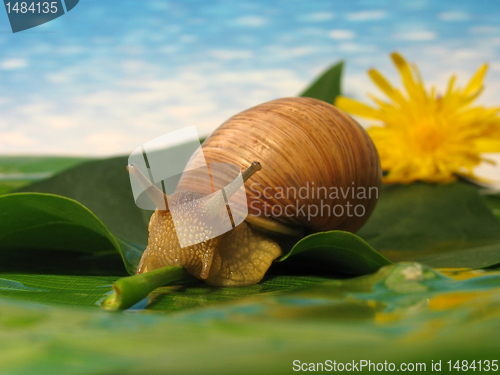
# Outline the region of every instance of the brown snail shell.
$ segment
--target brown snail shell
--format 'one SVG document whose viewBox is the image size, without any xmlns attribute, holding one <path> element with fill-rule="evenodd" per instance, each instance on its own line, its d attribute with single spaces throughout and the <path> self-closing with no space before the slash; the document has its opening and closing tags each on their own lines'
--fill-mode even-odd
<svg viewBox="0 0 500 375">
<path fill-rule="evenodd" d="M 191 157 L 188 166 L 191 170 L 209 163 L 234 163 L 243 171 L 256 160 L 262 165 L 262 171 L 254 175 L 246 185 L 247 201 L 237 202 L 242 205 L 247 203 L 249 214 L 246 221 L 227 233 L 195 245 L 181 249 L 169 211 L 155 210 L 149 225 L 150 237 L 138 269 L 138 274 L 168 265 L 182 265 L 193 275 L 213 285 L 250 285 L 260 281 L 271 264 L 281 253 L 281 248 L 275 241 L 262 232 L 289 234 L 297 233 L 297 228 L 310 232 L 338 229 L 355 232 L 366 222 L 374 208 L 378 197 L 378 193 L 369 197 L 352 193 L 352 188 L 379 189 L 381 178 L 381 168 L 376 148 L 365 130 L 354 120 L 337 108 L 327 103 L 312 98 L 283 98 L 259 105 L 233 116 L 213 132 L 202 145 L 203 154 L 199 150 Z M 176 200 L 205 192 L 206 178 L 190 173 L 183 175 L 173 196 Z M 349 205 L 362 207 L 363 215 L 342 215 L 332 214 L 331 207 L 338 205 L 345 207 Z M 318 214 L 313 217 L 301 209 L 307 207 L 330 208 L 330 214 Z M 328 193 L 318 197 L 314 188 L 325 187 Z M 343 193 L 331 195 L 332 186 Z M 305 195 L 293 197 L 293 192 L 300 193 L 301 188 Z M 279 190 L 292 193 L 284 196 L 279 194 Z M 186 211 L 185 215 L 188 221 L 190 213 Z"/>
<path fill-rule="evenodd" d="M 377 151 L 367 132 L 352 118 L 332 105 L 315 99 L 307 98 L 284 98 L 271 101 L 246 110 L 232 117 L 215 130 L 202 145 L 203 155 L 195 152 L 188 165 L 200 166 L 204 164 L 203 154 L 207 163 L 223 162 L 234 163 L 243 170 L 255 160 L 259 161 L 264 170 L 252 177 L 250 186 L 247 190 L 249 214 L 269 213 L 271 218 L 293 226 L 305 227 L 314 232 L 337 229 L 355 232 L 367 221 L 376 204 L 376 199 L 352 197 L 351 189 L 345 197 L 323 199 L 323 204 L 330 206 L 340 205 L 345 207 L 347 201 L 354 206 L 361 205 L 365 208 L 365 214 L 361 216 L 318 215 L 308 220 L 307 214 L 291 208 L 297 204 L 291 192 L 288 198 L 279 198 L 278 190 L 296 192 L 301 205 L 318 205 L 317 197 L 311 194 L 313 187 L 336 187 L 344 192 L 355 187 L 380 188 L 381 170 Z M 190 174 L 180 180 L 177 190 L 197 191 L 199 184 Z M 307 188 L 309 183 L 309 196 L 302 200 L 298 195 L 299 188 Z M 288 207 L 286 215 L 271 215 L 280 212 L 285 213 L 283 209 L 268 209 L 275 206 Z M 267 187 L 272 188 L 266 191 L 267 199 L 263 191 Z"/>
</svg>

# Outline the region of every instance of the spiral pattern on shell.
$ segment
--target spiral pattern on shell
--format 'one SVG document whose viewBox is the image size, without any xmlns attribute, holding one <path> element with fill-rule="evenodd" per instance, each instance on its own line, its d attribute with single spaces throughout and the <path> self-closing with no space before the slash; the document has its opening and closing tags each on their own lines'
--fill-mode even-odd
<svg viewBox="0 0 500 375">
<path fill-rule="evenodd" d="M 380 163 L 376 148 L 365 130 L 349 116 L 330 104 L 312 98 L 284 98 L 271 101 L 251 108 L 233 116 L 213 132 L 202 145 L 203 153 L 195 152 L 187 166 L 191 168 L 204 165 L 203 154 L 207 163 L 234 163 L 243 171 L 254 161 L 260 161 L 263 170 L 256 174 L 246 187 L 249 215 L 266 215 L 287 225 L 304 227 L 311 232 L 339 229 L 353 232 L 359 229 L 368 219 L 376 204 L 376 196 L 370 199 L 352 195 L 352 189 L 365 188 L 379 188 L 381 179 Z M 347 215 L 321 214 L 311 217 L 300 206 L 332 207 L 336 205 L 346 206 L 347 204 L 364 206 L 364 215 Z M 180 180 L 177 191 L 197 191 L 198 180 L 194 174 L 187 174 Z M 329 192 L 318 197 L 311 194 L 312 188 L 325 187 Z M 307 195 L 304 199 L 298 196 L 299 189 L 308 187 Z M 340 196 L 332 198 L 332 188 L 336 188 Z M 279 190 L 286 192 L 296 192 L 283 197 Z M 277 205 L 282 209 L 272 209 Z"/>
</svg>

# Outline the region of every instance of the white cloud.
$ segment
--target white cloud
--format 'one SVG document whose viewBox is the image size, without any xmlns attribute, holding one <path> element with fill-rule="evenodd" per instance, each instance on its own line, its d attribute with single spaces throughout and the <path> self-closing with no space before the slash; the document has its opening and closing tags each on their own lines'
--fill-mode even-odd
<svg viewBox="0 0 500 375">
<path fill-rule="evenodd" d="M 451 51 L 451 53 L 455 59 L 459 61 L 462 60 L 476 60 L 482 58 L 483 54 L 484 53 L 478 50 L 479 49 L 471 48 L 462 48 Z"/>
<path fill-rule="evenodd" d="M 196 41 L 197 40 L 196 36 L 192 35 L 183 35 L 179 38 L 179 42 L 182 43 L 191 43 Z"/>
<path fill-rule="evenodd" d="M 303 27 L 305 28 L 301 28 L 298 32 L 300 35 L 307 36 L 311 36 L 316 37 L 325 35 L 324 34 L 324 29 L 319 27 Z"/>
<path fill-rule="evenodd" d="M 26 147 L 36 145 L 38 142 L 34 139 L 30 137 L 20 131 L 12 131 L 0 133 L 0 146 L 5 147 Z"/>
<path fill-rule="evenodd" d="M 174 54 L 178 52 L 179 48 L 178 46 L 172 45 L 165 45 L 158 48 L 158 51 L 165 54 Z"/>
<path fill-rule="evenodd" d="M 73 116 L 67 115 L 65 116 L 57 115 L 47 117 L 44 122 L 45 122 L 53 129 L 58 129 L 60 130 L 74 128 L 76 127 L 77 123 Z"/>
<path fill-rule="evenodd" d="M 203 103 L 197 106 L 193 106 L 188 103 L 183 105 L 172 105 L 165 108 L 165 112 L 167 112 L 170 116 L 179 118 L 180 119 L 184 118 L 187 116 L 191 116 L 199 114 L 204 114 L 209 113 L 215 111 L 217 107 L 216 107 L 215 103 Z"/>
<path fill-rule="evenodd" d="M 500 27 L 492 26 L 488 26 L 484 25 L 486 26 L 477 26 L 470 28 L 470 32 L 476 34 L 496 34 L 500 33 Z"/>
<path fill-rule="evenodd" d="M 81 140 L 82 146 L 88 149 L 93 150 L 97 153 L 102 154 L 109 155 L 121 153 L 125 150 L 133 150 L 140 145 L 136 136 L 116 130 L 107 130 L 91 134 L 86 136 Z"/>
<path fill-rule="evenodd" d="M 316 52 L 317 48 L 312 47 L 308 46 L 303 46 L 301 47 L 296 47 L 287 49 L 288 53 L 288 55 L 286 51 L 283 51 L 283 54 L 288 57 L 297 57 L 310 55 Z"/>
<path fill-rule="evenodd" d="M 490 68 L 493 70 L 500 71 L 500 62 L 495 62 L 497 63 L 492 63 L 490 64 Z"/>
<path fill-rule="evenodd" d="M 318 48 L 307 46 L 302 46 L 286 48 L 281 46 L 272 45 L 266 48 L 268 51 L 275 56 L 279 56 L 280 59 L 286 59 L 298 57 L 307 56 L 317 52 Z"/>
<path fill-rule="evenodd" d="M 354 32 L 350 30 L 338 29 L 333 29 L 335 30 L 331 30 L 328 32 L 328 36 L 333 39 L 340 40 L 345 40 L 352 39 L 356 36 Z"/>
<path fill-rule="evenodd" d="M 488 162 L 482 162 L 478 167 L 474 168 L 474 173 L 475 175 L 488 181 L 490 183 L 484 183 L 484 185 L 488 187 L 496 190 L 500 192 L 500 153 L 487 153 L 482 155 L 484 158 L 490 160 L 496 164 L 486 163 Z"/>
<path fill-rule="evenodd" d="M 297 79 L 294 72 L 286 69 L 269 69 L 267 70 L 256 70 L 241 72 L 234 71 L 232 72 L 222 72 L 213 77 L 214 79 L 221 83 L 241 83 L 243 87 L 246 83 L 251 83 L 262 88 L 266 86 L 281 91 L 286 91 L 288 87 L 296 86 L 300 81 L 300 85 L 305 83 Z"/>
<path fill-rule="evenodd" d="M 444 21 L 451 21 L 449 22 L 456 21 L 465 21 L 470 19 L 470 17 L 468 13 L 457 11 L 450 11 L 448 12 L 442 12 L 438 14 L 438 19 Z"/>
<path fill-rule="evenodd" d="M 62 54 L 67 55 L 81 54 L 87 52 L 87 51 L 84 47 L 76 45 L 72 46 L 65 46 L 59 49 L 58 52 L 58 53 Z"/>
<path fill-rule="evenodd" d="M 59 71 L 53 72 L 45 74 L 45 79 L 49 82 L 55 84 L 66 84 L 71 82 L 74 78 L 74 73 L 71 71 L 66 70 L 63 70 Z"/>
<path fill-rule="evenodd" d="M 26 114 L 45 113 L 50 111 L 54 109 L 54 105 L 49 102 L 45 101 L 33 101 L 35 102 L 30 102 L 19 104 L 14 109 L 17 113 L 22 114 Z"/>
<path fill-rule="evenodd" d="M 257 16 L 244 16 L 236 19 L 236 24 L 240 25 L 241 26 L 256 27 L 260 27 L 266 24 L 267 22 L 266 18 L 261 17 Z"/>
<path fill-rule="evenodd" d="M 30 154 L 34 152 L 44 154 L 89 155 L 106 156 L 129 153 L 139 145 L 161 135 L 185 126 L 197 125 L 200 135 L 206 135 L 234 114 L 263 102 L 277 98 L 296 94 L 303 90 L 307 82 L 290 69 L 247 69 L 229 68 L 219 63 L 212 65 L 202 61 L 183 66 L 167 74 L 157 69 L 159 62 L 133 60 L 127 68 L 142 67 L 139 71 L 123 75 L 119 69 L 120 77 L 98 89 L 86 90 L 61 96 L 56 103 L 28 97 L 23 103 L 17 102 L 3 111 L 2 118 L 5 125 L 0 132 L 0 149 L 2 153 Z M 288 53 L 298 55 L 307 54 L 315 49 L 305 46 L 288 49 Z M 11 132 L 4 139 L 2 131 Z M 85 77 L 86 72 L 79 72 Z"/>
<path fill-rule="evenodd" d="M 435 32 L 426 30 L 422 30 L 418 31 L 413 31 L 398 33 L 396 34 L 396 38 L 408 41 L 429 41 L 434 40 L 437 38 L 437 34 Z"/>
<path fill-rule="evenodd" d="M 348 13 L 346 17 L 348 21 L 361 21 L 380 20 L 386 18 L 387 18 L 388 14 L 386 11 L 380 10 L 368 10 L 370 11 L 365 11 Z"/>
<path fill-rule="evenodd" d="M 334 19 L 337 16 L 332 12 L 317 12 L 313 13 L 307 14 L 298 18 L 302 21 L 307 22 L 322 22 Z"/>
<path fill-rule="evenodd" d="M 377 51 L 377 47 L 374 45 L 366 45 L 348 42 L 344 43 L 341 43 L 338 47 L 340 51 L 347 53 L 364 53 L 373 52 Z"/>
<path fill-rule="evenodd" d="M 253 48 L 259 44 L 241 43 L 239 48 L 201 46 L 185 56 L 182 65 L 169 60 L 153 58 L 149 55 L 129 57 L 111 51 L 111 55 L 102 54 L 89 57 L 85 64 L 69 64 L 64 69 L 41 72 L 51 81 L 46 83 L 54 93 L 41 104 L 39 91 L 31 96 L 32 86 L 27 87 L 23 100 L 14 100 L 3 106 L 0 122 L 0 152 L 104 155 L 126 154 L 141 144 L 161 135 L 184 126 L 197 125 L 200 134 L 207 134 L 231 116 L 254 105 L 280 97 L 298 94 L 327 66 L 339 58 L 348 57 L 344 88 L 346 95 L 352 95 L 370 104 L 364 93 L 371 92 L 379 96 L 380 92 L 371 86 L 366 70 L 372 66 L 378 69 L 396 85 L 401 86 L 397 72 L 387 55 L 387 50 L 377 43 L 369 44 L 353 25 L 332 26 L 333 23 L 299 24 L 298 33 L 301 37 L 286 43 L 280 40 L 280 35 L 259 50 Z M 496 64 L 500 35 L 470 35 L 462 41 L 437 40 L 424 43 L 402 43 L 401 51 L 408 60 L 417 63 L 428 86 L 435 84 L 441 92 L 446 89 L 446 83 L 453 72 L 457 73 L 461 82 L 467 82 L 483 61 L 492 63 L 485 81 L 486 91 L 478 100 L 478 104 L 489 102 L 497 106 L 500 95 L 500 65 Z M 329 52 L 313 38 L 323 29 L 322 37 L 330 31 L 334 50 Z M 163 42 L 156 47 L 165 46 L 165 52 L 175 53 L 176 42 L 172 45 Z M 255 58 L 255 65 L 239 64 L 246 58 Z M 79 85 L 50 85 L 54 82 L 75 82 Z M 425 34 L 410 37 L 417 40 L 430 39 Z M 410 30 L 421 32 L 428 29 L 414 25 Z M 1 97 L 11 98 L 7 87 Z M 11 146 L 6 145 L 2 132 L 12 133 L 5 138 Z M 482 32 L 495 30 L 482 28 Z M 297 34 L 283 33 L 293 37 Z"/>
<path fill-rule="evenodd" d="M 9 58 L 11 59 L 6 59 L 1 62 L 0 65 L 0 69 L 7 70 L 13 70 L 22 69 L 26 67 L 27 67 L 28 63 L 26 59 L 18 58 Z"/>
<path fill-rule="evenodd" d="M 215 49 L 217 50 L 213 50 L 209 51 L 209 55 L 217 59 L 224 60 L 246 59 L 250 59 L 253 55 L 252 51 L 246 50 L 238 50 Z"/>
</svg>

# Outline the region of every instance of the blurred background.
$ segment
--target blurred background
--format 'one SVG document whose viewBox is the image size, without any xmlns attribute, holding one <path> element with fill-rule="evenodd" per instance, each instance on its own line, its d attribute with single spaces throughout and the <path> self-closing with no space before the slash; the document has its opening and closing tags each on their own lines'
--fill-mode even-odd
<svg viewBox="0 0 500 375">
<path fill-rule="evenodd" d="M 344 1 L 319 1 L 275 0 L 237 1 L 81 0 L 73 10 L 60 18 L 32 29 L 13 34 L 5 11 L 0 10 L 0 155 L 69 155 L 108 156 L 129 153 L 144 142 L 181 127 L 196 125 L 200 134 L 208 134 L 233 114 L 262 102 L 285 96 L 298 95 L 326 68 L 339 60 L 346 61 L 342 93 L 366 101 L 366 92 L 377 92 L 366 75 L 367 68 L 376 67 L 391 80 L 400 82 L 388 55 L 397 49 L 408 59 L 418 64 L 426 84 L 436 84 L 442 91 L 452 73 L 458 73 L 458 84 L 466 82 L 483 62 L 490 63 L 485 92 L 477 102 L 487 105 L 500 105 L 500 3 L 496 0 L 440 0 L 390 1 L 386 0 Z"/>
</svg>

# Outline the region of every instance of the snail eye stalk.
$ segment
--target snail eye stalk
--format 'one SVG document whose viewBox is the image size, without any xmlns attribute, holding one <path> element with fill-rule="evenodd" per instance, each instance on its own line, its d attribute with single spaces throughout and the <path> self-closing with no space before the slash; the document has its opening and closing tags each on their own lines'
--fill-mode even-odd
<svg viewBox="0 0 500 375">
<path fill-rule="evenodd" d="M 242 174 L 243 180 L 245 182 L 253 175 L 257 172 L 261 170 L 262 168 L 261 164 L 258 162 L 256 161 L 252 163 L 249 168 L 245 170 Z"/>
<path fill-rule="evenodd" d="M 237 178 L 228 184 L 224 189 L 220 191 L 208 200 L 203 204 L 203 209 L 207 212 L 215 214 L 217 212 L 225 206 L 229 198 L 234 195 L 243 184 L 254 174 L 262 169 L 261 163 L 254 161 L 242 174 L 242 178 Z"/>
<path fill-rule="evenodd" d="M 126 168 L 129 173 L 134 176 L 134 178 L 138 181 L 141 186 L 151 199 L 156 205 L 158 207 L 166 207 L 166 211 L 169 211 L 167 199 L 166 195 L 153 184 L 139 169 L 135 164 L 129 164 Z"/>
</svg>

